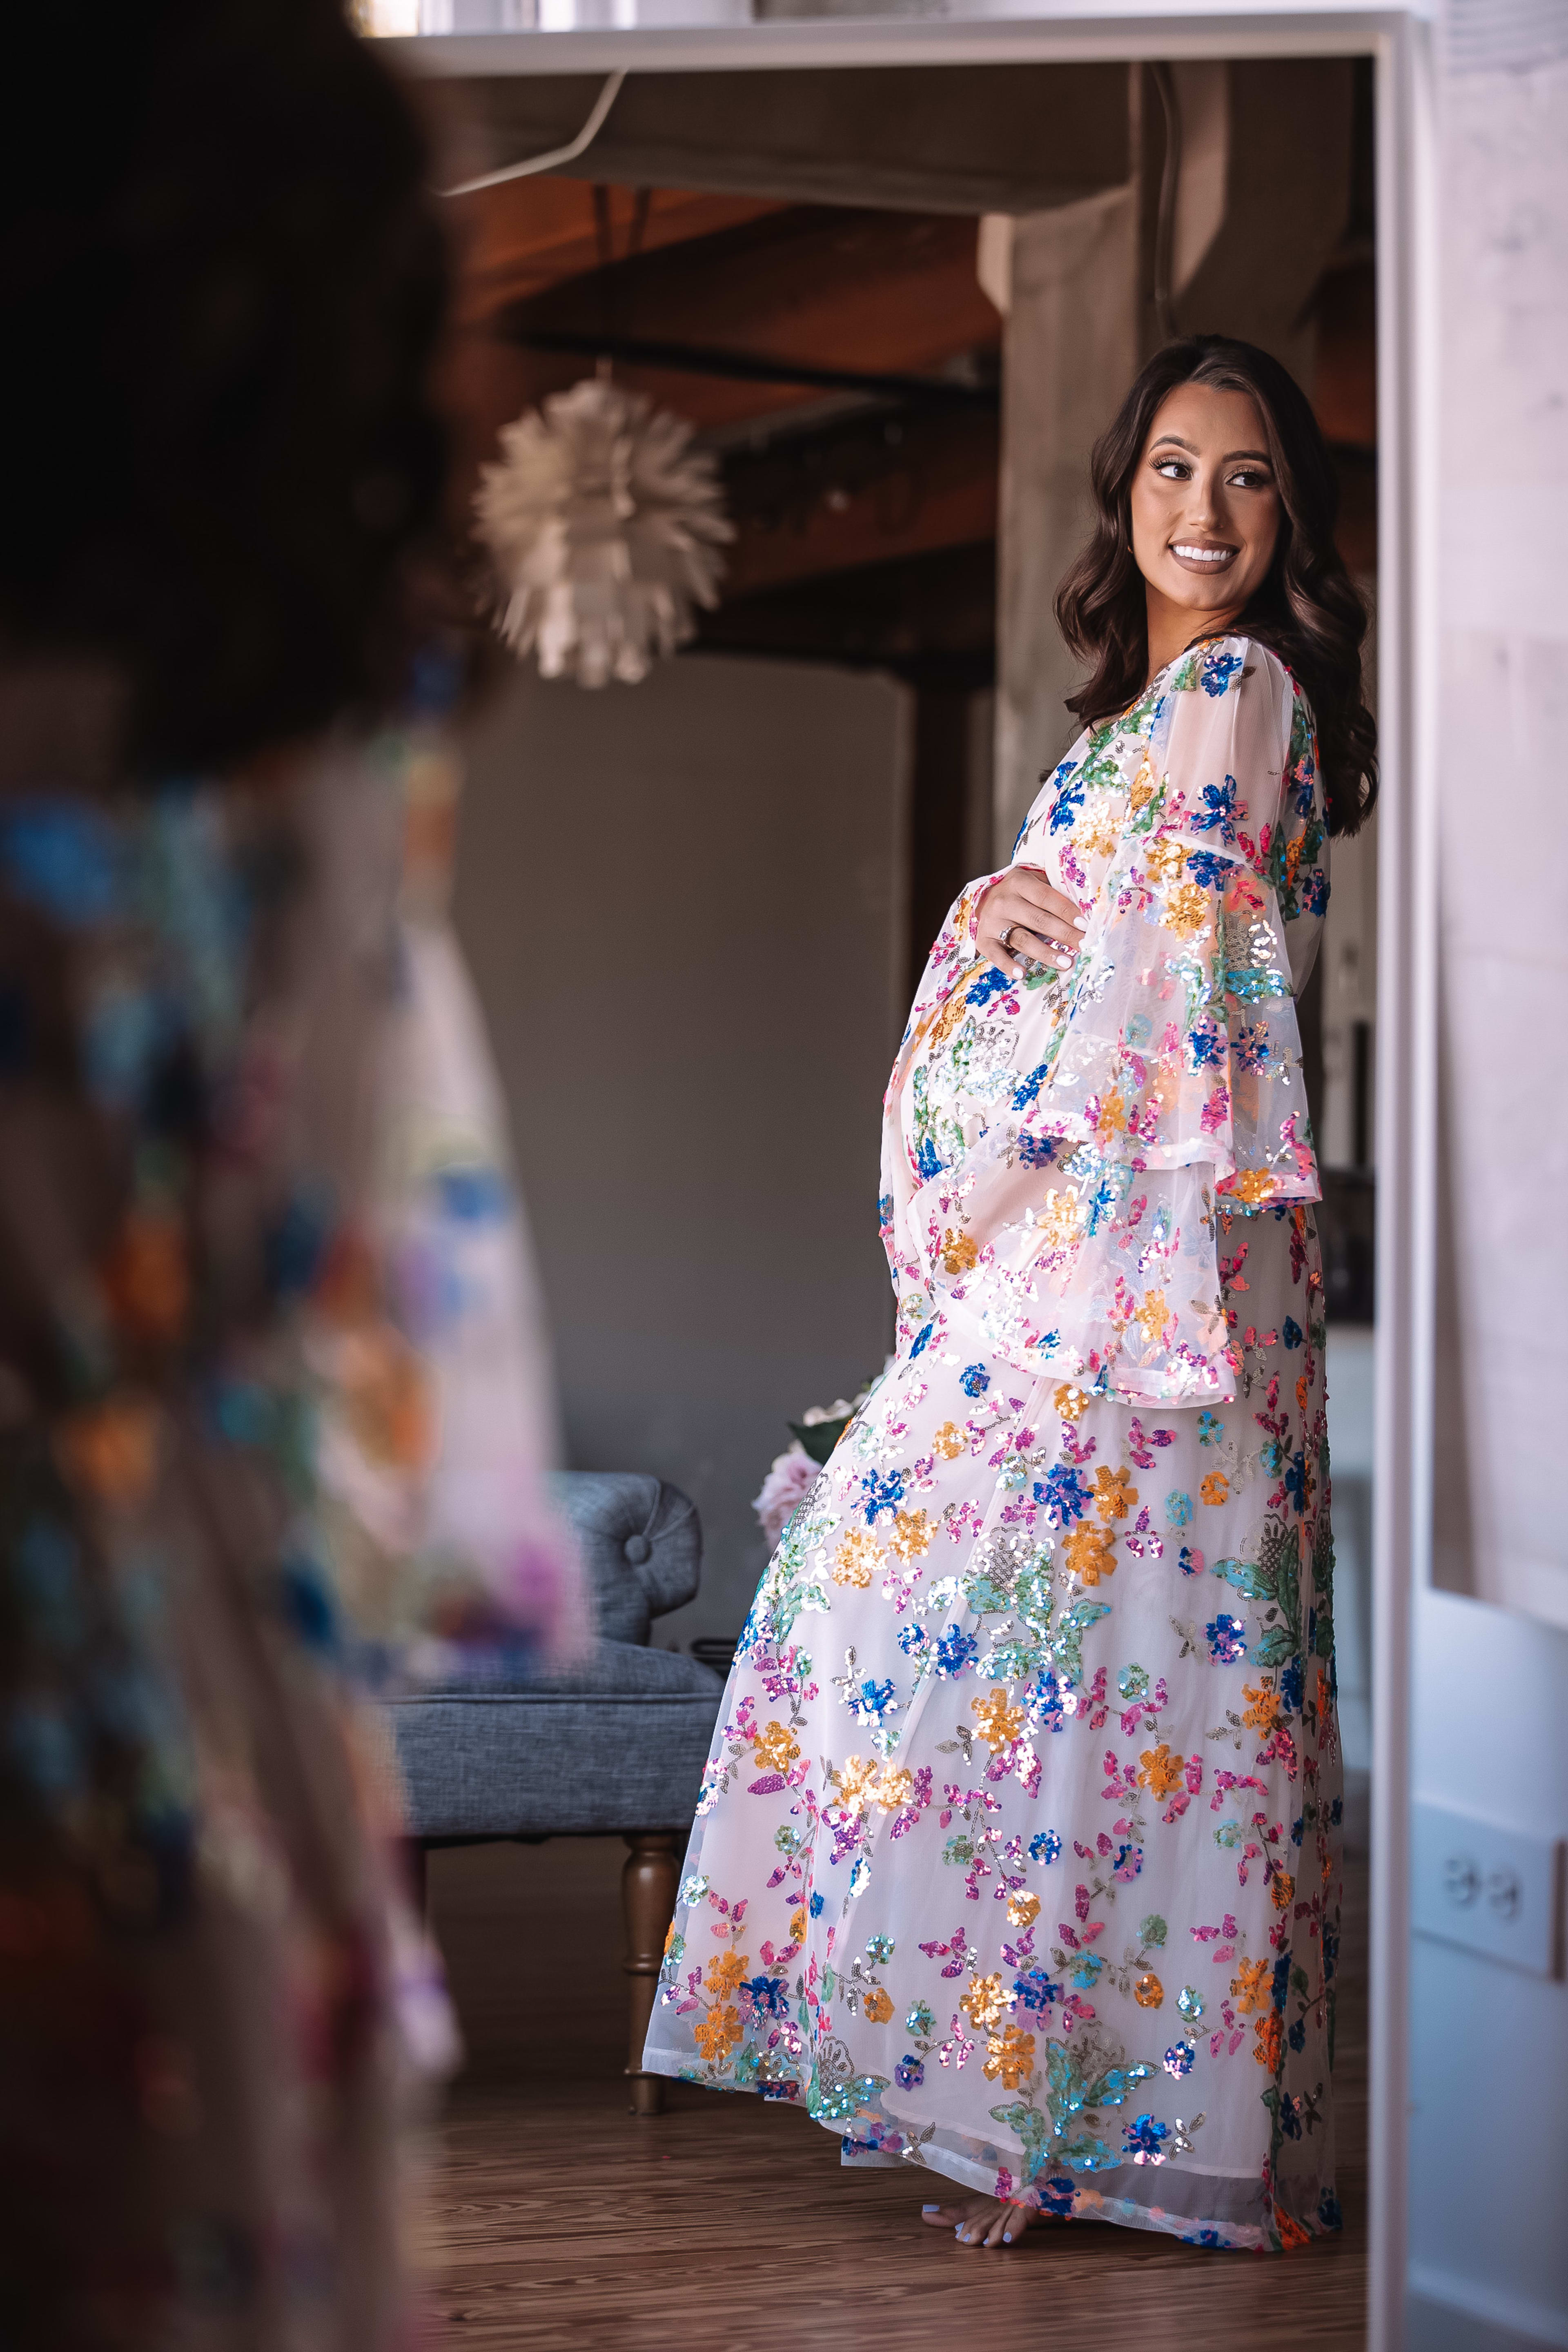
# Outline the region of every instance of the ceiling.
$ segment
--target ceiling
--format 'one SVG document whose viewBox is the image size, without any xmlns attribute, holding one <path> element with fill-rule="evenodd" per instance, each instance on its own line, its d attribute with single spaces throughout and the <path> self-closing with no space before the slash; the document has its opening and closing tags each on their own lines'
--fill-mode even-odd
<svg viewBox="0 0 1568 2352">
<path fill-rule="evenodd" d="M 978 215 L 1068 202 L 1126 179 L 1134 140 L 1124 66 L 647 75 L 629 78 L 590 152 L 571 173 L 531 175 L 454 199 L 460 289 L 451 406 L 463 422 L 468 487 L 503 423 L 609 358 L 617 380 L 686 417 L 719 456 L 737 537 L 704 641 L 984 677 L 993 661 L 1002 320 L 977 276 Z M 1316 302 L 1320 414 L 1331 436 L 1366 453 L 1374 436 L 1370 241 L 1363 237 L 1324 278 Z M 563 144 L 580 128 L 602 86 L 596 80 L 539 75 L 458 86 L 469 114 L 463 167 L 474 173 Z M 1318 153 L 1325 96 L 1309 66 L 1268 96 L 1281 148 Z M 1369 454 L 1346 467 L 1352 562 L 1370 562 L 1373 482 Z M 1284 173 L 1288 197 L 1302 178 L 1285 152 L 1247 163 L 1249 175 Z M 1268 223 L 1233 200 L 1237 234 L 1255 238 Z M 1245 278 L 1265 296 L 1279 269 L 1258 271 L 1249 247 Z"/>
</svg>

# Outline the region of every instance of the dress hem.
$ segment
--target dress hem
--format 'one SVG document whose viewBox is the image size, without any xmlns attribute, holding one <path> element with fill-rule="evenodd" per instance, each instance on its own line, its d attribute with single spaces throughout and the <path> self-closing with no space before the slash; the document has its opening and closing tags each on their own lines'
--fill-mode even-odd
<svg viewBox="0 0 1568 2352">
<path fill-rule="evenodd" d="M 1276 2252 L 1286 2251 L 1278 2227 L 1261 2223 L 1249 2224 L 1181 2214 L 1088 2189 L 1075 2189 L 1070 2205 L 1053 2202 L 1039 2209 L 1052 2219 L 1094 2221 L 1163 2234 L 1218 2251 Z M 840 2139 L 840 2163 L 846 2169 L 908 2168 L 948 2179 L 977 2195 L 997 2195 L 998 2162 L 984 2163 L 928 2144 L 911 2151 L 854 2143 L 837 2122 L 818 2116 L 811 2118 Z M 675 2053 L 647 2048 L 643 2063 L 647 2072 L 721 2094 L 766 2097 L 757 2085 L 711 2079 L 681 2061 Z M 1342 2225 L 1338 2221 L 1324 2221 L 1319 2214 L 1286 2213 L 1289 2225 L 1307 2240 L 1333 2236 Z M 805 2109 L 803 2099 L 784 2095 L 779 2103 Z M 905 2118 L 905 2127 L 918 2131 L 921 2126 L 918 2118 Z"/>
</svg>

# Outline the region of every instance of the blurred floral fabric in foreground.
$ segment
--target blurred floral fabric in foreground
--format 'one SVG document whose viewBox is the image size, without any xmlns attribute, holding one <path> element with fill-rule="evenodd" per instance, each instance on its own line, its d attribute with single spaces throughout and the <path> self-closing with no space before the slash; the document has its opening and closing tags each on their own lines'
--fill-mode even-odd
<svg viewBox="0 0 1568 2352">
<path fill-rule="evenodd" d="M 5 2212 L 0 2288 L 19 2343 L 290 2347 L 373 2352 L 410 2340 L 397 2242 L 403 2119 L 418 2079 L 449 2063 L 456 2044 L 436 1964 L 397 1888 L 385 1746 L 356 1685 L 419 1677 L 473 1643 L 560 1658 L 583 1637 L 578 1561 L 543 1493 L 551 1444 L 528 1256 L 481 1027 L 439 905 L 403 887 L 405 824 L 434 754 L 417 730 L 240 785 L 97 792 L 53 772 L 0 797 L 0 2184 Z"/>
</svg>

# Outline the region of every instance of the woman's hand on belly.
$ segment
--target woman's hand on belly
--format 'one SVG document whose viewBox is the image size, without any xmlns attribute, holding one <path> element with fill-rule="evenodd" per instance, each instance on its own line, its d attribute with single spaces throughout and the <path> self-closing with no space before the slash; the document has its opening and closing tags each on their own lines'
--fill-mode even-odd
<svg viewBox="0 0 1568 2352">
<path fill-rule="evenodd" d="M 1071 966 L 1081 944 L 1085 925 L 1075 902 L 1051 885 L 1041 869 L 1020 865 L 1011 868 L 984 895 L 976 919 L 976 938 L 984 957 L 1011 978 L 1022 977 L 1029 962 L 1038 962 L 1059 971 Z"/>
</svg>

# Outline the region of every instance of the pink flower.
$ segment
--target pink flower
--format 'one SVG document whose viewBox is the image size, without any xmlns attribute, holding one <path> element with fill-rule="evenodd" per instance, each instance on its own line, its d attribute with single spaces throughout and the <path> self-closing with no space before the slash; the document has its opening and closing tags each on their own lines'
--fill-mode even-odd
<svg viewBox="0 0 1568 2352">
<path fill-rule="evenodd" d="M 795 1507 L 804 1498 L 817 1475 L 817 1467 L 798 1443 L 775 1458 L 752 1505 L 769 1543 L 776 1544 Z"/>
</svg>

